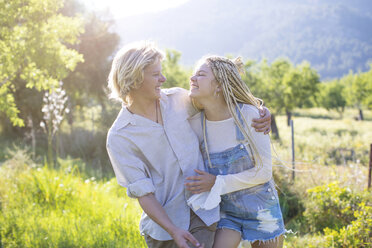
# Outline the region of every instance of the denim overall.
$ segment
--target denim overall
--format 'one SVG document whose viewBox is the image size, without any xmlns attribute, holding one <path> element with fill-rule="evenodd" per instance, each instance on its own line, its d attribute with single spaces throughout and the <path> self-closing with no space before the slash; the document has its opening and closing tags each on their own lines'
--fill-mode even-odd
<svg viewBox="0 0 372 248">
<path fill-rule="evenodd" d="M 220 211 L 221 209 L 221 219 L 218 224 L 217 228 L 226 228 L 235 230 L 241 233 L 242 239 L 251 242 L 258 240 L 263 241 L 272 240 L 285 232 L 285 229 L 279 202 L 278 196 L 273 179 L 260 185 L 226 194 L 221 196 Z M 236 132 L 236 137 L 240 144 L 234 147 L 221 152 L 209 154 L 211 165 L 209 165 L 208 158 L 205 147 L 204 138 L 201 143 L 201 149 L 205 166 L 210 174 L 217 175 L 235 174 L 255 167 L 245 145 L 245 139 L 239 128 L 235 125 Z M 244 128 L 244 123 L 241 118 L 240 111 L 237 109 L 239 120 Z M 204 116 L 204 112 L 201 113 L 202 127 L 205 125 Z M 205 132 L 207 131 L 205 126 Z"/>
</svg>

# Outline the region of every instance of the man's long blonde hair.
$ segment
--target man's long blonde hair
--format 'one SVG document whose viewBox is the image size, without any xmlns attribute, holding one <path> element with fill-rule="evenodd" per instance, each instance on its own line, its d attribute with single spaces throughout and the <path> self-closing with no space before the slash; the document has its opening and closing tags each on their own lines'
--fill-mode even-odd
<svg viewBox="0 0 372 248">
<path fill-rule="evenodd" d="M 249 127 L 239 107 L 235 108 L 240 103 L 253 105 L 258 109 L 262 107 L 263 102 L 261 99 L 254 97 L 250 90 L 241 77 L 240 73 L 244 72 L 244 65 L 240 57 L 233 60 L 219 56 L 205 56 L 198 63 L 206 63 L 211 68 L 217 83 L 221 85 L 223 96 L 234 121 L 242 133 L 252 153 L 252 160 L 255 166 L 259 165 L 262 168 L 262 160 L 256 145 Z M 237 108 L 240 113 L 242 119 L 244 123 L 245 129 L 238 118 Z"/>
<path fill-rule="evenodd" d="M 147 41 L 142 41 L 129 44 L 118 51 L 114 58 L 108 80 L 108 87 L 111 91 L 110 98 L 116 99 L 121 101 L 125 104 L 128 105 L 131 100 L 129 97 L 129 92 L 133 89 L 137 89 L 141 86 L 144 79 L 144 69 L 158 60 L 162 60 L 164 56 L 163 52 L 159 50 L 153 42 Z"/>
</svg>

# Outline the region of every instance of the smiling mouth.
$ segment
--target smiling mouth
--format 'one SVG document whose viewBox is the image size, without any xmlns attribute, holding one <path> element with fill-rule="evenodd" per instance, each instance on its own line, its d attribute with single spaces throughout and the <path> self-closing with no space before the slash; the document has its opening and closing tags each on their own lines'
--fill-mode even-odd
<svg viewBox="0 0 372 248">
<path fill-rule="evenodd" d="M 198 89 L 199 87 L 197 85 L 191 84 L 191 88 L 195 88 Z"/>
</svg>

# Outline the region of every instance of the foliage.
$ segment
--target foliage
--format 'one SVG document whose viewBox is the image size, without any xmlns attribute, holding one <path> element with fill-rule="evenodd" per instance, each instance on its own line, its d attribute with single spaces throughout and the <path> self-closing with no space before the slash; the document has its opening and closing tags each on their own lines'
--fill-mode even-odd
<svg viewBox="0 0 372 248">
<path fill-rule="evenodd" d="M 335 109 L 340 115 L 341 117 L 346 105 L 346 100 L 344 96 L 345 87 L 343 83 L 339 80 L 335 80 L 330 82 L 320 84 L 319 87 L 318 99 L 319 105 L 327 109 L 328 110 Z"/>
<path fill-rule="evenodd" d="M 325 228 L 338 230 L 354 221 L 356 217 L 353 213 L 361 210 L 361 204 L 364 199 L 362 194 L 354 193 L 350 188 L 346 187 L 343 188 L 339 186 L 338 182 L 334 182 L 329 184 L 317 187 L 307 190 L 309 197 L 309 201 L 306 202 L 306 208 L 304 215 L 308 222 L 310 231 L 315 232 L 322 232 Z"/>
<path fill-rule="evenodd" d="M 293 186 L 292 182 L 289 180 L 287 180 L 287 174 L 283 173 L 282 168 L 275 168 L 273 171 L 273 175 L 276 185 L 278 192 L 280 203 L 280 205 L 283 216 L 285 223 L 286 223 L 304 211 L 304 206 L 301 199 L 301 195 L 296 190 Z"/>
<path fill-rule="evenodd" d="M 348 225 L 343 227 L 339 230 L 334 230 L 326 227 L 324 231 L 326 238 L 325 246 L 331 247 L 371 247 L 372 243 L 372 207 L 367 205 L 363 202 L 361 202 L 358 207 L 360 208 L 354 214 L 355 220 Z"/>
<path fill-rule="evenodd" d="M 69 156 L 83 160 L 87 166 L 83 171 L 87 174 L 94 177 L 99 178 L 109 177 L 110 179 L 114 174 L 107 154 L 106 145 L 106 141 L 107 131 L 91 131 L 80 127 L 76 127 L 69 133 L 61 133 L 59 137 L 61 144 L 61 151 L 60 155 L 64 157 Z"/>
<path fill-rule="evenodd" d="M 342 79 L 347 87 L 346 95 L 348 104 L 350 106 L 358 108 L 361 108 L 365 98 L 367 97 L 368 92 L 366 91 L 368 83 L 367 78 L 362 74 L 353 74 L 351 71 L 349 74 L 342 78 Z"/>
<path fill-rule="evenodd" d="M 287 112 L 291 112 L 297 107 L 301 108 L 307 105 L 311 105 L 311 101 L 314 97 L 318 90 L 317 86 L 319 82 L 319 75 L 315 70 L 311 68 L 309 63 L 305 61 L 301 64 L 290 70 L 283 76 L 284 93 L 282 97 L 284 101 L 284 105 Z"/>
<path fill-rule="evenodd" d="M 189 79 L 191 75 L 191 73 L 180 66 L 179 63 L 181 55 L 181 53 L 175 50 L 167 49 L 166 48 L 166 53 L 165 58 L 162 64 L 162 69 L 163 73 L 167 79 L 165 83 L 164 83 L 162 87 L 165 88 L 176 87 L 180 87 L 188 89 L 189 87 Z"/>
<path fill-rule="evenodd" d="M 107 77 L 111 66 L 112 55 L 119 44 L 119 36 L 112 31 L 114 23 L 109 13 L 88 11 L 88 8 L 78 4 L 78 0 L 65 0 L 65 6 L 61 11 L 62 13 L 70 16 L 79 15 L 83 16 L 83 23 L 85 32 L 78 37 L 80 43 L 72 47 L 84 56 L 84 63 L 78 64 L 76 68 L 64 81 L 66 90 L 72 101 L 71 106 L 72 110 L 75 110 L 75 106 L 92 105 L 93 101 L 101 105 L 103 112 L 107 101 L 107 97 L 105 93 L 105 89 L 107 81 Z"/>
<path fill-rule="evenodd" d="M 145 247 L 145 243 L 138 230 L 138 223 L 140 215 L 140 208 L 137 202 L 125 196 L 124 190 L 117 183 L 115 179 L 108 181 L 98 181 L 94 178 L 83 179 L 84 175 L 78 173 L 72 161 L 67 162 L 60 170 L 51 170 L 46 166 L 35 169 L 23 164 L 23 169 L 14 170 L 14 159 L 13 163 L 9 163 L 5 166 L 0 167 L 0 175 L 2 179 L 0 186 L 0 247 L 134 247 Z"/>
<path fill-rule="evenodd" d="M 313 99 L 318 89 L 317 85 L 319 82 L 319 77 L 316 71 L 310 67 L 310 63 L 304 62 L 297 66 L 293 66 L 289 60 L 285 59 L 278 59 L 270 64 L 265 60 L 263 60 L 259 63 L 248 61 L 245 66 L 248 72 L 245 76 L 242 77 L 256 97 L 261 98 L 272 113 L 272 130 L 276 138 L 279 138 L 279 133 L 276 124 L 275 116 L 282 113 L 284 109 L 288 118 L 287 122 L 289 126 L 292 112 L 295 108 L 311 105 L 311 97 Z"/>
<path fill-rule="evenodd" d="M 26 88 L 34 88 L 38 90 L 47 90 L 54 85 L 57 85 L 60 80 L 67 76 L 68 72 L 73 70 L 78 62 L 84 61 L 82 56 L 76 51 L 67 47 L 66 44 L 73 44 L 77 42 L 76 37 L 82 32 L 81 19 L 74 17 L 68 17 L 58 14 L 58 10 L 63 6 L 63 0 L 29 0 L 27 1 L 16 0 L 12 1 L 0 1 L 0 21 L 2 25 L 0 33 L 0 111 L 6 114 L 11 121 L 13 125 L 23 126 L 24 122 L 19 116 L 19 110 L 14 95 L 16 91 Z"/>
</svg>

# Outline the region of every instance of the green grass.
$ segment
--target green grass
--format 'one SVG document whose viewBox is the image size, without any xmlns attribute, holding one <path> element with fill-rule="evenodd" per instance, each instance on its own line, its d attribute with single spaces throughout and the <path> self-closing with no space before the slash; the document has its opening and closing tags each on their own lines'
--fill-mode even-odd
<svg viewBox="0 0 372 248">
<path fill-rule="evenodd" d="M 78 159 L 59 160 L 59 169 L 51 169 L 40 164 L 41 159 L 36 165 L 22 148 L 16 147 L 7 151 L 1 149 L 0 156 L 3 162 L 0 166 L 0 247 L 141 247 L 145 247 L 144 239 L 140 236 L 138 228 L 141 210 L 136 200 L 128 198 L 124 189 L 118 185 L 115 178 L 111 179 L 100 178 L 93 164 L 85 163 Z M 308 193 L 308 189 L 338 181 L 340 186 L 358 192 L 365 191 L 367 184 L 369 150 L 372 139 L 372 111 L 364 111 L 365 121 L 355 121 L 353 117 L 358 114 L 356 110 L 347 109 L 342 120 L 336 112 L 328 112 L 323 109 L 310 109 L 294 111 L 296 164 L 296 180 L 291 180 L 292 171 L 279 167 L 274 168 L 276 181 L 280 188 L 280 198 L 286 218 L 286 227 L 293 230 L 297 234 L 289 234 L 285 240 L 285 247 L 326 247 L 324 234 L 308 232 L 308 222 L 303 214 L 310 200 Z M 290 127 L 286 127 L 286 116 L 278 116 L 277 119 L 281 140 L 273 142 L 279 156 L 283 160 L 288 161 L 285 165 L 291 168 L 291 144 Z M 73 147 L 79 147 L 75 140 L 66 139 L 67 145 Z M 99 153 L 93 147 L 88 149 L 90 154 Z M 1 143 L 1 147 L 11 146 L 9 142 Z M 76 130 L 82 126 L 77 122 Z M 87 121 L 84 126 L 91 128 Z M 95 174 L 99 179 L 90 177 Z M 86 139 L 84 132 L 82 139 Z"/>
<path fill-rule="evenodd" d="M 337 112 L 329 112 L 323 109 L 296 110 L 293 118 L 294 124 L 296 169 L 301 170 L 295 172 L 295 182 L 291 179 L 292 171 L 278 167 L 274 168 L 276 181 L 282 191 L 280 193 L 285 212 L 297 210 L 287 222 L 286 227 L 293 230 L 297 234 L 289 234 L 285 240 L 285 247 L 329 247 L 324 245 L 324 235 L 313 233 L 308 233 L 307 224 L 302 215 L 308 202 L 310 201 L 307 190 L 315 187 L 333 182 L 339 182 L 340 186 L 358 192 L 363 192 L 367 189 L 368 174 L 369 152 L 372 141 L 372 111 L 364 111 L 366 121 L 357 121 L 353 118 L 359 113 L 351 108 L 345 111 L 344 117 L 340 119 Z M 281 140 L 273 142 L 279 158 L 286 161 L 285 165 L 291 168 L 291 129 L 286 124 L 286 116 L 278 116 L 277 120 Z M 341 247 L 336 245 L 333 247 Z"/>
<path fill-rule="evenodd" d="M 140 247 L 145 247 L 145 243 L 138 230 L 138 226 L 141 210 L 136 201 L 127 197 L 124 189 L 118 185 L 115 179 L 104 182 L 98 181 L 93 178 L 85 179 L 74 170 L 74 165 L 57 170 L 53 170 L 46 167 L 33 168 L 19 161 L 9 160 L 0 167 L 0 176 L 2 180 L 0 186 L 0 247 Z"/>
<path fill-rule="evenodd" d="M 312 118 L 312 113 L 317 113 L 322 112 L 317 109 L 313 109 L 311 113 L 308 109 L 308 115 L 302 114 L 302 116 L 297 116 L 293 117 L 295 138 L 295 153 L 296 161 L 310 164 L 327 165 L 345 165 L 352 164 L 366 166 L 368 164 L 370 144 L 372 144 L 372 120 L 361 121 L 357 121 L 347 116 L 342 119 L 322 119 Z M 276 144 L 279 156 L 287 161 L 291 161 L 291 129 L 286 124 L 286 116 L 279 116 L 277 119 L 281 139 L 280 146 L 277 141 Z M 371 115 L 370 111 L 365 111 L 367 116 Z"/>
</svg>

